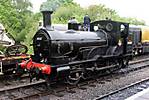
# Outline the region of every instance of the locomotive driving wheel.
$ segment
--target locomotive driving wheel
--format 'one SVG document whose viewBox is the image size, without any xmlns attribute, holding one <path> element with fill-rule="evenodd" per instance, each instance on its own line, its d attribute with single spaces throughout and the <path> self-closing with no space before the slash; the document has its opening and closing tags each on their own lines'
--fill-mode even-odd
<svg viewBox="0 0 149 100">
<path fill-rule="evenodd" d="M 75 85 L 78 84 L 78 83 L 82 77 L 83 73 L 82 75 L 82 71 L 78 72 L 70 73 L 70 75 L 66 78 L 66 82 L 71 85 Z"/>
<path fill-rule="evenodd" d="M 128 66 L 129 60 L 127 59 L 121 59 L 119 62 L 119 66 L 120 68 L 124 68 Z"/>
</svg>

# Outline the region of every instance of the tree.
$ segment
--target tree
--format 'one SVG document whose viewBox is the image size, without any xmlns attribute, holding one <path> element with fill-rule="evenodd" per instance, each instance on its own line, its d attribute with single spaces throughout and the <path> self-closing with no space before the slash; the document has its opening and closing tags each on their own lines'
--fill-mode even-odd
<svg viewBox="0 0 149 100">
<path fill-rule="evenodd" d="M 119 16 L 115 10 L 108 8 L 105 7 L 105 5 L 91 5 L 93 6 L 89 6 L 86 10 L 86 13 L 90 15 L 88 16 L 90 16 L 92 21 L 100 20 L 104 20 L 104 19 L 108 18 L 112 20 L 117 21 L 125 22 L 136 25 L 145 25 L 145 22 L 143 20 L 139 20 L 135 18 L 123 17 Z"/>
<path fill-rule="evenodd" d="M 7 19 L 11 16 L 8 15 L 10 15 L 13 14 L 11 15 L 15 14 L 15 10 L 14 10 L 12 5 L 11 4 L 11 0 L 0 0 L 0 22 L 4 24 L 5 23 L 7 23 Z M 9 16 L 9 17 L 8 18 L 8 16 Z"/>
<path fill-rule="evenodd" d="M 31 2 L 28 1 L 30 0 L 12 0 L 12 2 L 18 13 L 19 12 L 30 12 L 28 13 L 32 12 L 28 9 L 32 8 L 32 6 Z"/>
<path fill-rule="evenodd" d="M 118 16 L 115 10 L 109 9 L 111 8 L 106 8 L 105 5 L 104 5 L 98 4 L 100 5 L 92 5 L 90 6 L 86 9 L 86 13 L 90 16 L 92 21 L 101 20 L 108 18 L 111 19 L 116 16 Z"/>
<path fill-rule="evenodd" d="M 73 0 L 47 0 L 47 2 L 45 2 L 41 5 L 40 10 L 50 10 L 54 11 L 62 5 L 64 4 L 73 3 Z"/>
<path fill-rule="evenodd" d="M 38 28 L 38 22 L 41 16 L 41 14 L 39 13 L 37 13 L 31 16 L 28 16 L 28 19 L 27 17 L 25 21 L 28 23 L 26 23 L 27 25 L 23 31 L 21 32 L 24 33 L 25 33 L 25 37 L 26 39 L 24 41 L 25 45 L 29 48 L 29 52 L 28 53 L 32 54 L 33 53 L 33 49 L 32 46 L 29 45 L 32 44 L 32 39 Z"/>
<path fill-rule="evenodd" d="M 92 22 L 93 21 L 104 19 L 107 17 L 112 18 L 115 16 L 118 16 L 115 10 L 114 10 L 107 8 L 103 5 L 94 5 L 90 6 L 86 9 L 82 8 L 78 5 L 74 3 L 73 4 L 69 4 L 60 6 L 56 11 L 53 16 L 54 16 L 54 23 L 67 23 L 68 19 L 73 16 L 75 16 L 78 21 L 82 23 L 83 23 L 83 18 L 87 13 L 90 17 Z"/>
<path fill-rule="evenodd" d="M 137 18 L 133 18 L 127 17 L 129 18 L 124 17 L 120 17 L 114 20 L 126 22 L 134 25 L 145 25 L 145 21 L 136 19 Z"/>
<path fill-rule="evenodd" d="M 39 19 L 35 19 L 32 17 L 35 17 L 33 13 L 28 9 L 33 6 L 31 4 L 29 1 L 30 0 L 1 0 L 0 3 L 0 10 L 1 8 L 0 13 L 1 13 L 0 16 L 0 23 L 4 24 L 4 25 L 8 30 L 14 37 L 17 41 L 22 42 L 27 38 L 25 37 L 34 26 L 33 26 L 35 24 L 34 22 L 37 24 L 38 24 L 37 20 Z M 35 21 L 30 24 L 31 21 L 30 20 Z M 33 25 L 30 25 L 32 24 L 33 24 Z"/>
<path fill-rule="evenodd" d="M 82 8 L 78 5 L 73 3 L 74 4 L 69 4 L 60 6 L 53 15 L 52 19 L 53 17 L 53 22 L 56 23 L 67 23 L 71 16 L 72 18 L 72 16 L 76 17 L 76 19 L 80 22 L 81 21 L 82 23 L 84 14 L 84 9 Z"/>
<path fill-rule="evenodd" d="M 120 17 L 115 10 L 105 7 L 105 5 L 100 5 L 102 4 L 96 5 L 92 5 L 87 8 L 88 9 L 81 8 L 78 4 L 72 3 L 62 4 L 59 8 L 57 8 L 53 15 L 52 20 L 55 23 L 65 23 L 65 25 L 68 21 L 70 17 L 75 16 L 77 20 L 81 23 L 83 23 L 83 19 L 84 15 L 88 14 L 90 17 L 92 22 L 98 20 L 106 20 L 104 19 L 108 18 L 112 20 L 119 21 L 128 22 L 128 23 L 137 25 L 139 24 L 143 25 L 145 24 L 144 21 L 140 20 L 138 20 L 135 18 L 128 18 Z"/>
</svg>

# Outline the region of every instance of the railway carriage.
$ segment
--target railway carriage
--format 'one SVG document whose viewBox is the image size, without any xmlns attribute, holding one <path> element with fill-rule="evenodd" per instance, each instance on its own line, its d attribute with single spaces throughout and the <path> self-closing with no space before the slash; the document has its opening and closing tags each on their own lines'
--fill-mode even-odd
<svg viewBox="0 0 149 100">
<path fill-rule="evenodd" d="M 13 36 L 9 33 L 7 31 L 1 23 L 0 24 L 0 75 L 10 75 L 16 72 L 16 63 L 20 60 L 29 58 L 29 56 L 28 55 L 24 55 L 26 54 L 28 49 L 27 48 L 25 45 L 20 44 L 16 44 L 16 41 Z"/>
<path fill-rule="evenodd" d="M 149 53 L 149 27 L 147 26 L 136 26 L 132 25 L 134 26 L 131 25 L 129 29 L 128 41 L 129 45 L 132 45 L 133 47 L 133 54 L 136 55 L 140 55 L 144 54 Z"/>
</svg>

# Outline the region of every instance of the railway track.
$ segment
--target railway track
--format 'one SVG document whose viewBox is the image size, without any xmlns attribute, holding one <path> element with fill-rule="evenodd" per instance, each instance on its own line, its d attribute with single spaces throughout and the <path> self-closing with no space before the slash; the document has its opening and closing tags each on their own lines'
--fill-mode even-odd
<svg viewBox="0 0 149 100">
<path fill-rule="evenodd" d="M 20 85 L 16 86 L 9 87 L 0 89 L 0 96 L 2 100 L 5 99 L 3 100 L 10 99 L 14 99 L 18 97 L 19 96 L 29 95 L 29 94 L 33 92 L 29 91 L 31 92 L 26 92 L 27 89 L 32 90 L 36 92 L 38 92 L 38 90 L 36 90 L 35 91 L 34 86 L 43 86 L 41 85 L 45 83 L 45 81 L 37 81 L 37 82 L 25 84 Z"/>
<path fill-rule="evenodd" d="M 103 78 L 99 79 L 92 80 L 88 80 L 80 83 L 76 86 L 72 86 L 65 84 L 61 84 L 53 85 L 54 87 L 49 91 L 46 89 L 42 89 L 44 83 L 45 85 L 45 81 L 39 81 L 34 83 L 30 83 L 26 84 L 13 87 L 11 87 L 0 89 L 0 93 L 2 93 L 9 98 L 11 97 L 12 98 L 16 100 L 28 99 L 29 98 L 35 98 L 33 97 L 39 98 L 43 96 L 53 94 L 59 97 L 63 96 L 63 93 L 64 91 L 70 93 L 74 93 L 76 92 L 72 90 L 75 88 L 78 88 L 84 90 L 82 89 L 86 89 L 85 86 L 88 86 L 95 87 L 95 83 L 98 82 L 100 84 L 102 84 L 103 80 Z M 118 74 L 120 75 L 125 74 L 130 72 L 135 71 L 139 69 L 148 67 L 149 63 L 149 58 L 145 58 L 147 59 L 137 60 L 139 61 L 134 61 L 130 62 L 130 66 L 119 71 L 116 71 L 114 74 L 113 72 L 113 76 Z M 22 92 L 21 94 L 16 96 L 14 94 L 12 97 L 12 90 L 13 92 L 15 91 L 20 92 L 20 91 Z M 32 93 L 25 93 L 23 92 L 21 91 L 25 91 L 26 89 L 30 89 L 35 92 L 34 93 L 30 91 Z M 35 87 L 42 87 L 39 89 L 33 87 Z M 107 75 L 103 77 L 109 76 Z M 106 79 L 105 77 L 106 81 L 109 81 Z"/>
<path fill-rule="evenodd" d="M 149 67 L 149 58 L 144 58 L 146 59 L 141 59 L 136 61 L 132 61 L 130 62 L 128 67 L 122 69 L 115 72 L 117 74 L 129 73 L 129 72 L 137 70 L 144 68 Z"/>
<path fill-rule="evenodd" d="M 147 79 L 143 79 L 141 80 L 126 86 L 119 89 L 111 92 L 109 93 L 96 98 L 93 100 L 119 100 L 117 99 L 122 100 L 123 100 L 134 94 L 136 94 L 136 93 L 141 91 L 149 87 L 149 78 L 145 78 Z"/>
</svg>

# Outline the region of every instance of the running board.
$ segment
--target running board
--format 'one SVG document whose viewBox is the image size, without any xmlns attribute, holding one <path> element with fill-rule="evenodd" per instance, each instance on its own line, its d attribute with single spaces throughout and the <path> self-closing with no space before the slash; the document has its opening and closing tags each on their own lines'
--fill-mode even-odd
<svg viewBox="0 0 149 100">
<path fill-rule="evenodd" d="M 88 70 L 93 71 L 97 70 L 95 71 L 99 71 L 107 69 L 113 68 L 119 65 L 110 65 L 112 66 L 108 66 L 97 68 L 91 67 L 93 68 L 85 68 Z"/>
</svg>

